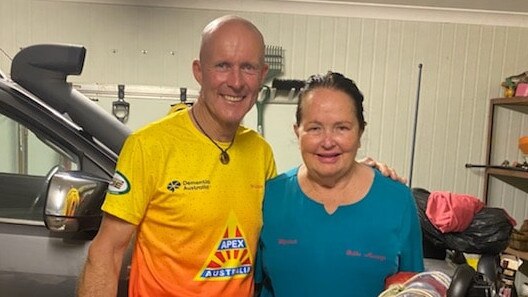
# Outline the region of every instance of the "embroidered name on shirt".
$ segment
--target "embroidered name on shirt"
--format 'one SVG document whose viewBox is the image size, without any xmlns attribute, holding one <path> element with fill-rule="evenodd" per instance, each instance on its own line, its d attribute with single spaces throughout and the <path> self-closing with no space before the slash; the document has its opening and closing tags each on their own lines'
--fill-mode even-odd
<svg viewBox="0 0 528 297">
<path fill-rule="evenodd" d="M 278 239 L 278 244 L 281 245 L 294 245 L 298 244 L 298 240 L 296 239 Z"/>
<path fill-rule="evenodd" d="M 346 250 L 346 255 L 349 256 L 357 256 L 355 257 L 361 256 L 361 253 L 357 251 L 350 250 Z"/>
<path fill-rule="evenodd" d="M 368 258 L 380 261 L 384 261 L 386 260 L 386 256 L 374 254 L 371 252 L 364 254 L 363 254 L 358 251 L 347 249 L 345 253 L 347 256 L 356 257 L 361 257 Z"/>
<path fill-rule="evenodd" d="M 370 258 L 373 259 L 380 261 L 385 261 L 386 259 L 386 257 L 382 255 L 378 255 L 371 253 L 367 253 L 364 257 Z"/>
<path fill-rule="evenodd" d="M 262 189 L 265 187 L 261 184 L 250 184 L 250 187 L 256 189 Z"/>
</svg>

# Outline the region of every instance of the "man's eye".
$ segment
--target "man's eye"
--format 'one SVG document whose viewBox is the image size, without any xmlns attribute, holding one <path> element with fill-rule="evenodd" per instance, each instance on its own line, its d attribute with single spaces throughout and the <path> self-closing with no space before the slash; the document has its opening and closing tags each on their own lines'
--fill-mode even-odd
<svg viewBox="0 0 528 297">
<path fill-rule="evenodd" d="M 227 70 L 229 69 L 229 65 L 226 63 L 220 63 L 218 64 L 214 67 L 220 70 Z"/>
<path fill-rule="evenodd" d="M 243 69 L 241 70 L 247 73 L 252 73 L 250 74 L 257 73 L 258 71 L 258 67 L 255 66 L 250 64 L 244 64 L 246 65 L 242 65 L 241 69 Z"/>
</svg>

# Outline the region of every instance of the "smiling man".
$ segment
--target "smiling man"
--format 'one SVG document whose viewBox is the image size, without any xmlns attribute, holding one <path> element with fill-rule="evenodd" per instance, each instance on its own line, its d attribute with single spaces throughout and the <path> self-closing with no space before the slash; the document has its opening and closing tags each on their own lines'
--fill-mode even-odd
<svg viewBox="0 0 528 297">
<path fill-rule="evenodd" d="M 133 234 L 136 233 L 128 296 L 253 296 L 253 270 L 258 238 L 262 223 L 261 208 L 265 181 L 276 175 L 276 169 L 271 148 L 259 134 L 239 124 L 254 104 L 268 69 L 264 61 L 264 40 L 257 28 L 247 20 L 234 16 L 225 16 L 210 22 L 203 31 L 199 59 L 193 62 L 192 69 L 195 78 L 201 86 L 200 96 L 191 109 L 180 110 L 132 134 L 127 140 L 119 157 L 114 180 L 102 208 L 105 214 L 100 230 L 91 247 L 79 289 L 80 296 L 115 296 L 123 255 Z"/>
</svg>

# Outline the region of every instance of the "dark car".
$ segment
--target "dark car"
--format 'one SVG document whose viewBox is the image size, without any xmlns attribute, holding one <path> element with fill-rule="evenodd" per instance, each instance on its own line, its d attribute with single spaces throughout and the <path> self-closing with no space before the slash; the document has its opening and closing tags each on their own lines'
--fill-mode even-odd
<svg viewBox="0 0 528 297">
<path fill-rule="evenodd" d="M 108 185 L 113 175 L 118 153 L 130 130 L 122 123 L 75 89 L 67 81 L 68 75 L 79 75 L 82 71 L 86 50 L 83 46 L 43 44 L 24 48 L 12 60 L 11 79 L 0 73 L 0 288 L 1 296 L 74 296 L 77 279 L 86 258 L 87 249 L 99 226 L 102 214 L 100 208 Z M 127 256 L 122 269 L 119 296 L 126 296 L 129 256 Z"/>
</svg>

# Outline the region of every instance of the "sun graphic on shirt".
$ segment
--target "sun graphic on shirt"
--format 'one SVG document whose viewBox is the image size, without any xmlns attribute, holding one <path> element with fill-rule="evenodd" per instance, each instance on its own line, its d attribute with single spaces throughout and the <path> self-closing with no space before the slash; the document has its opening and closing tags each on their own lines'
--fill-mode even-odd
<svg viewBox="0 0 528 297">
<path fill-rule="evenodd" d="M 240 229 L 238 222 L 234 214 L 230 214 L 224 233 L 207 259 L 203 267 L 196 276 L 195 280 L 205 281 L 206 280 L 224 280 L 234 278 L 243 278 L 250 274 L 253 262 L 251 256 L 244 234 Z"/>
</svg>

